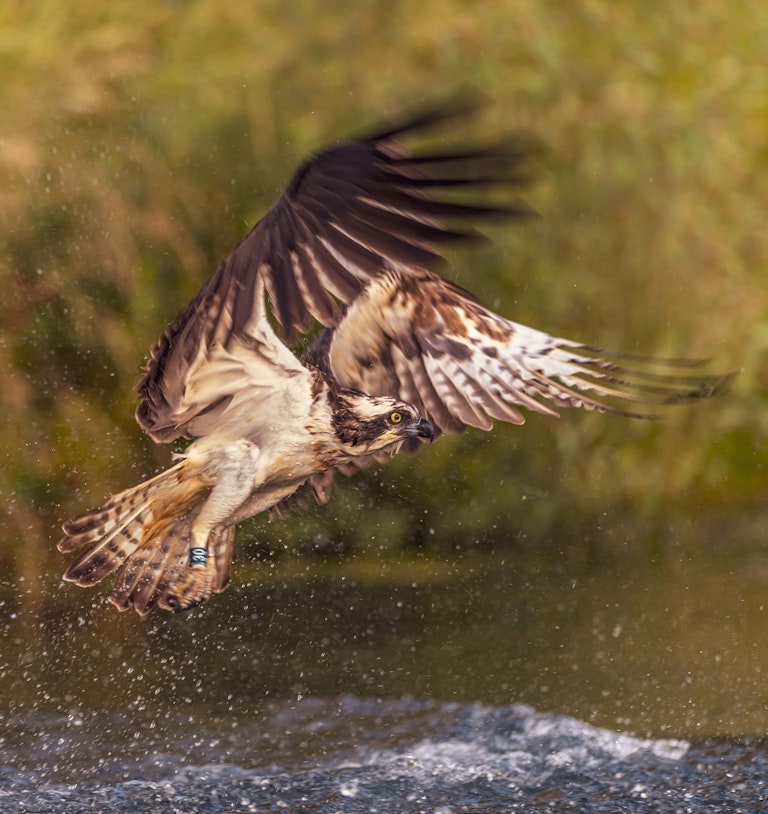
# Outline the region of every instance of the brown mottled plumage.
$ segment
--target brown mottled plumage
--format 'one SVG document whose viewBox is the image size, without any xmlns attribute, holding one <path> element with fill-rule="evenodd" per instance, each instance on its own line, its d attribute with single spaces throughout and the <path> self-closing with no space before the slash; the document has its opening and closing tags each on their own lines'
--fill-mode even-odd
<svg viewBox="0 0 768 814">
<path fill-rule="evenodd" d="M 109 499 L 103 506 L 67 522 L 59 548 L 66 553 L 88 546 L 66 571 L 65 578 L 88 587 L 117 570 L 110 599 L 121 611 L 133 606 L 143 616 L 156 605 L 176 611 L 199 604 L 228 585 L 235 524 L 265 510 L 281 511 L 305 482 L 324 501 L 335 469 L 348 473 L 403 447 L 413 449 L 442 431 L 459 432 L 469 426 L 489 430 L 494 419 L 523 424 L 522 408 L 550 415 L 567 406 L 646 417 L 661 405 L 689 402 L 724 391 L 729 378 L 688 373 L 694 362 L 624 357 L 551 336 L 507 320 L 482 306 L 471 294 L 426 269 L 444 244 L 476 238 L 475 232 L 451 224 L 530 214 L 523 203 L 492 205 L 434 196 L 441 191 L 482 188 L 492 183 L 514 186 L 525 177 L 526 143 L 510 141 L 492 148 L 414 155 L 396 137 L 469 111 L 461 102 L 426 113 L 378 133 L 329 148 L 305 161 L 275 205 L 237 246 L 152 349 L 146 372 L 138 387 L 137 422 L 156 442 L 193 439 L 179 463 L 152 479 Z M 276 335 L 267 316 L 266 295 L 287 340 L 313 318 L 325 326 L 301 362 Z"/>
</svg>

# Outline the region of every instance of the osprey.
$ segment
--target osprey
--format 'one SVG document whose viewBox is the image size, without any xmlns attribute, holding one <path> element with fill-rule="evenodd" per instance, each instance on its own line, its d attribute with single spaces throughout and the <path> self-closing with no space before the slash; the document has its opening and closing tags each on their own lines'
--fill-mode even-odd
<svg viewBox="0 0 768 814">
<path fill-rule="evenodd" d="M 468 111 L 468 105 L 453 104 L 408 118 L 397 125 L 320 151 L 302 165 L 276 203 L 231 253 L 154 346 L 139 388 L 138 422 L 155 442 L 193 441 L 170 469 L 66 523 L 58 549 L 66 553 L 89 546 L 67 569 L 64 579 L 90 587 L 119 568 L 109 599 L 120 609 L 146 614 L 155 606 L 178 611 L 204 602 L 228 584 L 236 523 L 267 510 L 279 510 L 304 483 L 324 502 L 334 469 L 349 473 L 404 446 L 410 451 L 444 431 L 460 432 L 469 426 L 489 431 L 494 419 L 522 425 L 521 408 L 554 416 L 563 405 L 646 418 L 654 405 L 688 402 L 724 391 L 728 377 L 680 374 L 695 362 L 660 360 L 667 370 L 650 369 L 650 359 L 622 357 L 517 324 L 484 307 L 471 294 L 428 269 L 442 245 L 479 236 L 456 224 L 531 213 L 523 203 L 483 204 L 445 193 L 525 180 L 526 147 L 511 141 L 486 148 L 415 154 L 398 137 Z M 303 359 L 297 358 L 287 344 L 313 320 L 324 326 Z"/>
</svg>

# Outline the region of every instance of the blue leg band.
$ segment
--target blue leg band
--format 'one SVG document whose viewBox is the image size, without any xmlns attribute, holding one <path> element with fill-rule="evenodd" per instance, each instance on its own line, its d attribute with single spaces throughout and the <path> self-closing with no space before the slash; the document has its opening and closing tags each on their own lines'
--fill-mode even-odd
<svg viewBox="0 0 768 814">
<path fill-rule="evenodd" d="M 203 547 L 190 547 L 189 552 L 189 564 L 192 565 L 199 564 L 206 565 L 207 562 L 208 552 L 207 548 Z"/>
</svg>

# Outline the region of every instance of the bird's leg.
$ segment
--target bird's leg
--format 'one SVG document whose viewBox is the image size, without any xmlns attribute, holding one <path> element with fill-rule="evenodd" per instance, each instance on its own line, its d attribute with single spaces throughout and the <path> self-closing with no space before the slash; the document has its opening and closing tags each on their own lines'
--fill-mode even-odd
<svg viewBox="0 0 768 814">
<path fill-rule="evenodd" d="M 213 459 L 216 478 L 215 485 L 192 525 L 189 553 L 189 564 L 191 569 L 206 569 L 208 561 L 208 540 L 210 533 L 214 527 L 230 519 L 236 510 L 247 500 L 254 488 L 257 463 L 259 452 L 259 447 L 244 438 L 217 450 Z"/>
<path fill-rule="evenodd" d="M 255 487 L 259 447 L 244 439 L 211 450 L 204 447 L 190 450 L 188 458 L 202 457 L 200 463 L 214 479 L 213 488 L 192 524 L 189 545 L 189 566 L 173 584 L 169 585 L 164 601 L 171 608 L 182 610 L 201 604 L 212 595 L 217 578 L 215 557 L 209 556 L 209 537 L 214 529 L 231 525 L 235 511 L 249 498 Z"/>
</svg>

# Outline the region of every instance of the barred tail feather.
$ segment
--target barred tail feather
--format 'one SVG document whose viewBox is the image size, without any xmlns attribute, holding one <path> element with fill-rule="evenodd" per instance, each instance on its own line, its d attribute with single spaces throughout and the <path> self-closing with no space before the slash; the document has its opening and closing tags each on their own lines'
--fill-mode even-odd
<svg viewBox="0 0 768 814">
<path fill-rule="evenodd" d="M 128 559 L 116 577 L 109 600 L 120 610 L 126 610 L 133 606 L 139 615 L 143 616 L 150 612 L 162 597 L 167 589 L 168 585 L 173 583 L 188 562 L 188 551 L 190 538 L 191 520 L 190 516 L 184 516 L 171 526 L 163 536 L 152 545 L 143 546 L 135 551 Z"/>
<path fill-rule="evenodd" d="M 113 572 L 135 551 L 140 542 L 147 512 L 143 512 L 127 521 L 124 527 L 116 529 L 83 553 L 71 563 L 64 575 L 64 579 L 75 583 L 81 587 L 92 587 Z M 68 543 L 72 538 L 65 538 Z"/>
<path fill-rule="evenodd" d="M 60 540 L 57 546 L 62 553 L 70 553 L 86 545 L 90 547 L 70 564 L 63 578 L 82 587 L 89 587 L 96 584 L 117 569 L 136 549 L 142 541 L 145 526 L 152 520 L 151 504 L 154 498 L 168 485 L 172 477 L 176 483 L 177 474 L 174 467 L 156 478 L 113 496 L 101 507 L 82 514 L 64 524 L 65 537 Z"/>
<path fill-rule="evenodd" d="M 169 483 L 178 481 L 180 471 L 186 462 L 181 463 L 138 485 L 113 496 L 101 507 L 81 514 L 65 523 L 63 527 L 66 536 L 59 541 L 58 548 L 62 553 L 71 553 L 85 545 L 103 541 L 110 535 L 117 533 L 142 511 L 148 507 L 152 498 L 168 487 Z"/>
<path fill-rule="evenodd" d="M 142 616 L 149 612 L 154 603 L 154 590 L 156 582 L 166 566 L 166 560 L 174 542 L 170 533 L 151 544 L 139 547 L 129 556 L 115 577 L 109 598 L 118 610 L 125 611 L 133 607 Z"/>
</svg>

